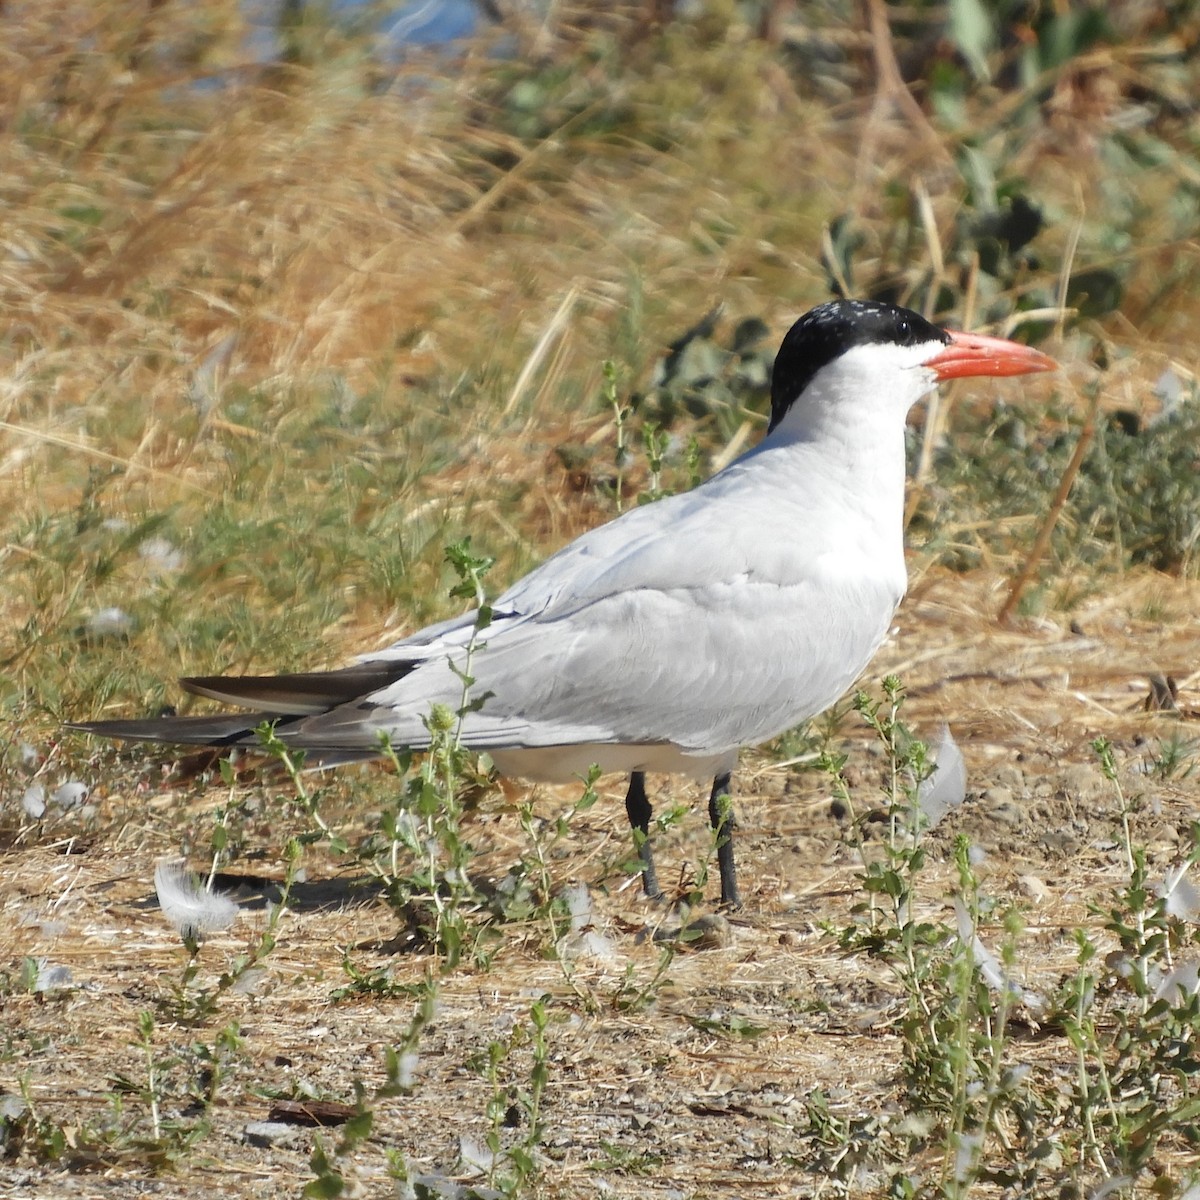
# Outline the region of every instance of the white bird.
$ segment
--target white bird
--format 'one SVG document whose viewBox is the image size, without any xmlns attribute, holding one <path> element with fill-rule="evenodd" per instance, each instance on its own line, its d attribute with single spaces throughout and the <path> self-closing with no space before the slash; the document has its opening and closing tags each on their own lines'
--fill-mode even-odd
<svg viewBox="0 0 1200 1200">
<path fill-rule="evenodd" d="M 862 672 L 885 636 L 907 584 L 903 539 L 906 415 L 913 404 L 944 380 L 967 376 L 1009 376 L 1055 369 L 1047 355 L 1008 340 L 944 331 L 910 310 L 880 303 L 842 300 L 823 304 L 798 319 L 784 339 L 775 363 L 768 433 L 758 445 L 694 489 L 630 511 L 574 540 L 494 600 L 491 624 L 478 635 L 474 611 L 422 630 L 337 671 L 267 677 L 183 678 L 186 691 L 256 710 L 250 713 L 82 723 L 74 727 L 107 737 L 212 746 L 255 746 L 257 725 L 271 720 L 280 739 L 322 767 L 378 756 L 382 732 L 396 749 L 428 746 L 426 719 L 434 703 L 459 708 L 467 646 L 478 636 L 470 667 L 482 706 L 463 714 L 461 737 L 466 748 L 488 752 L 500 774 L 549 781 L 565 781 L 591 768 L 632 773 L 625 806 L 638 841 L 646 893 L 660 895 L 648 838 L 651 813 L 643 774 L 667 772 L 714 780 L 708 809 L 717 840 L 722 902 L 739 905 L 727 792 L 740 749 L 764 742 L 834 704 Z"/>
</svg>

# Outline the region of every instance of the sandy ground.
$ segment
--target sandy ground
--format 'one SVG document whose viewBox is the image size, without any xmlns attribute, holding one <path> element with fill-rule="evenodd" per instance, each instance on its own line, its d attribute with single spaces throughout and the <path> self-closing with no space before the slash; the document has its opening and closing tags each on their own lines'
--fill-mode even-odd
<svg viewBox="0 0 1200 1200">
<path fill-rule="evenodd" d="M 399 1149 L 414 1169 L 471 1181 L 470 1146 L 484 1143 L 493 1088 L 468 1063 L 524 1021 L 534 998 L 551 996 L 541 1178 L 521 1194 L 550 1196 L 753 1197 L 838 1193 L 810 1135 L 805 1103 L 820 1087 L 835 1115 L 863 1126 L 896 1117 L 901 990 L 888 969 L 862 953 L 846 954 L 830 932 L 850 923 L 860 862 L 831 806 L 827 779 L 749 756 L 737 780 L 743 910 L 730 918 L 728 945 L 677 954 L 650 1003 L 622 1012 L 618 999 L 651 982 L 661 956 L 650 930 L 674 919 L 613 870 L 626 843 L 620 779 L 603 780 L 603 802 L 578 819 L 550 865 L 557 884 L 586 883 L 605 953 L 574 956 L 567 969 L 544 954 L 544 928 L 510 926 L 488 971 L 462 966 L 444 981 L 434 1022 L 422 1035 L 411 1095 L 376 1101 L 373 1134 L 343 1162 L 353 1195 L 392 1195 L 384 1152 Z M 371 1091 L 383 1081 L 383 1050 L 407 1029 L 413 1006 L 408 997 L 331 999 L 347 949 L 361 971 L 390 964 L 397 982 L 420 979 L 429 957 L 389 952 L 397 919 L 371 891 L 353 887 L 333 859 L 313 850 L 253 993 L 222 996 L 215 1015 L 191 1029 L 171 1019 L 186 956 L 154 900 L 153 866 L 190 834 L 202 847 L 222 790 L 166 785 L 134 793 L 119 779 L 97 781 L 91 827 L 68 815 L 40 829 L 21 822 L 18 795 L 2 798 L 0 968 L 15 974 L 24 955 L 70 968 L 73 987 L 49 996 L 13 990 L 0 1001 L 0 1094 L 25 1092 L 36 1114 L 76 1138 L 80 1128 L 112 1115 L 115 1078 L 146 1086 L 146 1053 L 138 1044 L 138 1012 L 154 1012 L 163 1119 L 198 1119 L 186 1093 L 188 1049 L 236 1020 L 242 1037 L 209 1115 L 212 1127 L 176 1162 L 156 1171 L 145 1148 L 39 1162 L 28 1145 L 0 1162 L 2 1196 L 194 1195 L 216 1188 L 231 1197 L 296 1195 L 309 1179 L 313 1129 L 286 1126 L 258 1145 L 246 1128 L 269 1117 L 272 1096 L 308 1093 L 352 1103 L 355 1079 Z M 906 722 L 931 740 L 948 721 L 968 763 L 968 800 L 932 834 L 920 902 L 951 925 L 952 836 L 965 832 L 982 854 L 978 868 L 986 894 L 1025 906 L 1019 963 L 1026 985 L 1050 991 L 1074 961 L 1076 924 L 1104 937 L 1087 906 L 1125 879 L 1117 796 L 1098 768 L 1091 739 L 1112 738 L 1130 791 L 1141 796 L 1133 828 L 1158 877 L 1186 853 L 1198 798 L 1196 775 L 1163 782 L 1144 772 L 1162 738 L 1191 735 L 1199 706 L 1200 587 L 1147 576 L 1115 581 L 1067 617 L 994 625 L 1006 583 L 998 577 L 931 574 L 918 578 L 866 683 L 898 671 L 909 689 Z M 497 876 L 523 851 L 521 827 L 497 796 L 469 826 L 482 876 Z M 701 793 L 685 792 L 696 808 L 658 847 L 664 883 L 703 856 L 706 834 Z M 882 758 L 855 716 L 841 723 L 857 803 L 874 805 Z M 251 895 L 238 927 L 205 943 L 196 985 L 210 984 L 266 918 Z M 1065 1038 L 1013 1030 L 1013 1061 L 1070 1063 Z M 1183 717 L 1142 710 L 1154 671 L 1176 677 Z M 279 877 L 280 825 L 263 821 L 261 875 Z M 861 1195 L 881 1190 L 891 1167 L 867 1151 L 856 1184 Z M 519 1045 L 500 1071 L 506 1085 L 528 1087 L 530 1049 Z M 148 1105 L 133 1093 L 117 1121 L 148 1134 Z M 551 817 L 574 798 L 570 789 L 542 792 L 538 810 Z M 1183 1171 L 1189 1162 L 1165 1144 L 1162 1167 Z"/>
</svg>

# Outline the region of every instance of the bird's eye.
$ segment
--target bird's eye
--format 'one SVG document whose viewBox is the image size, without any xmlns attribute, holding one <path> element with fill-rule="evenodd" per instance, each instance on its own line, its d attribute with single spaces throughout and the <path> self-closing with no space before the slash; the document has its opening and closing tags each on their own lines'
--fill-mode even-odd
<svg viewBox="0 0 1200 1200">
<path fill-rule="evenodd" d="M 898 322 L 897 329 L 898 336 L 902 343 L 906 343 L 910 340 L 912 331 L 908 319 L 902 319 Z"/>
</svg>

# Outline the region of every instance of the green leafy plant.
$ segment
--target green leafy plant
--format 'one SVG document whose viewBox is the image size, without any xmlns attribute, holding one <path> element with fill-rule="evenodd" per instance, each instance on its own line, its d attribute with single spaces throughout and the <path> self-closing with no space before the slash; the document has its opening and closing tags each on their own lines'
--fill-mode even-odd
<svg viewBox="0 0 1200 1200">
<path fill-rule="evenodd" d="M 902 722 L 903 688 L 898 678 L 888 677 L 880 700 L 859 692 L 853 704 L 884 750 L 883 806 L 878 823 L 883 837 L 871 839 L 843 777 L 844 755 L 825 754 L 825 766 L 852 821 L 856 845 L 865 862 L 859 881 L 866 897 L 851 909 L 857 920 L 840 932 L 842 946 L 867 953 L 889 965 L 903 991 L 904 1011 L 898 1022 L 901 1044 L 900 1067 L 909 1104 L 923 1117 L 907 1134 L 837 1121 L 825 1105 L 809 1110 L 810 1133 L 829 1162 L 845 1173 L 862 1161 L 863 1137 L 881 1137 L 889 1154 L 899 1162 L 912 1152 L 909 1137 L 939 1141 L 942 1154 L 937 1195 L 962 1197 L 983 1177 L 1021 1181 L 1012 1163 L 999 1167 L 987 1147 L 998 1139 L 997 1118 L 1026 1103 L 1025 1074 L 1009 1064 L 1008 1022 L 1021 994 L 1011 982 L 1022 925 L 1015 911 L 1004 916 L 1004 937 L 999 960 L 983 950 L 976 931 L 994 907 L 982 893 L 965 837 L 955 838 L 957 931 L 919 914 L 929 903 L 918 891 L 927 860 L 920 786 L 934 770 L 925 745 L 913 738 Z"/>
<path fill-rule="evenodd" d="M 1190 576 L 1200 562 L 1200 473 L 1196 468 L 1195 446 L 1200 433 L 1200 405 L 1184 401 L 1171 414 L 1144 427 L 1137 419 L 1101 421 L 1084 458 L 1051 544 L 1054 564 L 1062 571 L 1097 573 L 1142 565 Z M 1073 452 L 1077 433 L 1070 431 L 1077 418 L 1056 410 L 1033 422 L 1002 407 L 981 417 L 960 420 L 953 438 L 935 461 L 935 475 L 942 492 L 938 522 L 952 528 L 970 526 L 981 550 L 992 540 L 992 550 L 1006 550 L 1020 517 L 1046 509 Z M 941 555 L 947 564 L 967 569 L 979 560 L 979 550 L 969 551 L 970 540 L 956 534 L 954 549 Z M 932 546 L 937 548 L 937 526 L 929 529 Z"/>
<path fill-rule="evenodd" d="M 813 1143 L 812 1163 L 846 1183 L 866 1160 L 906 1162 L 917 1144 L 941 1146 L 940 1168 L 931 1194 L 959 1198 L 987 1183 L 1040 1194 L 1044 1171 L 1087 1187 L 1097 1179 L 1136 1182 L 1151 1170 L 1164 1139 L 1193 1146 L 1200 1138 L 1200 1107 L 1190 1083 L 1200 1069 L 1200 992 L 1193 986 L 1200 936 L 1192 893 L 1181 882 L 1200 857 L 1196 833 L 1187 858 L 1157 890 L 1150 882 L 1144 851 L 1133 836 L 1137 807 L 1125 794 L 1112 746 L 1101 738 L 1095 745 L 1103 772 L 1117 796 L 1127 880 L 1106 902 L 1091 905 L 1115 951 L 1103 957 L 1095 935 L 1076 929 L 1077 968 L 1052 998 L 1024 991 L 1014 982 L 1025 928 L 1017 909 L 1000 910 L 982 891 L 965 838 L 955 838 L 957 933 L 931 922 L 917 937 L 914 840 L 904 824 L 912 819 L 903 789 L 885 781 L 885 795 L 899 795 L 884 853 L 862 876 L 872 900 L 857 907 L 862 924 L 842 933 L 843 943 L 880 957 L 893 968 L 908 1000 L 899 1025 L 906 1099 L 914 1117 L 899 1126 L 838 1118 L 826 1101 L 810 1102 L 805 1137 Z M 1019 1014 L 1029 1014 L 1064 1037 L 1076 1059 L 1071 1086 L 1025 1062 L 1011 1032 Z M 896 684 L 885 684 L 885 700 L 865 704 L 867 720 L 888 749 L 891 781 L 922 761 L 903 750 Z M 999 955 L 985 949 L 980 931 L 1000 923 Z M 893 1188 L 906 1193 L 921 1185 L 906 1169 L 893 1178 Z"/>
<path fill-rule="evenodd" d="M 485 1078 L 492 1090 L 487 1106 L 489 1128 L 485 1141 L 489 1157 L 488 1181 L 507 1196 L 518 1197 L 525 1186 L 535 1180 L 539 1172 L 536 1151 L 543 1137 L 542 1103 L 549 1076 L 549 1049 L 546 1032 L 549 1021 L 548 997 L 544 997 L 530 1005 L 528 1021 L 515 1024 L 506 1040 L 492 1040 L 484 1051 L 472 1058 L 468 1065 Z M 520 1083 L 513 1076 L 519 1054 L 528 1058 L 528 1066 Z M 517 1138 L 506 1137 L 504 1131 L 523 1127 L 523 1133 Z"/>
<path fill-rule="evenodd" d="M 1125 886 L 1106 904 L 1093 907 L 1119 948 L 1100 972 L 1096 942 L 1082 930 L 1077 933 L 1079 970 L 1066 987 L 1062 1008 L 1064 1029 L 1079 1058 L 1074 1102 L 1084 1134 L 1083 1152 L 1106 1173 L 1126 1174 L 1133 1180 L 1150 1167 L 1161 1139 L 1172 1136 L 1194 1146 L 1200 1139 L 1200 1101 L 1195 1098 L 1192 1083 L 1200 1069 L 1200 996 L 1187 965 L 1200 951 L 1200 934 L 1189 902 L 1180 902 L 1174 893 L 1187 870 L 1200 861 L 1200 829 L 1192 828 L 1192 850 L 1167 886 L 1156 892 L 1150 882 L 1144 851 L 1131 834 L 1135 806 L 1125 794 L 1112 744 L 1101 738 L 1094 744 L 1102 769 L 1118 797 L 1127 876 Z"/>
</svg>

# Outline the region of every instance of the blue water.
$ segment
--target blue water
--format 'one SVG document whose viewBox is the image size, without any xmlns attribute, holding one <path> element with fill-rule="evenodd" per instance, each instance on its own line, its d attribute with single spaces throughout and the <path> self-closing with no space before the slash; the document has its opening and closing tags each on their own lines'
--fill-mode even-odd
<svg viewBox="0 0 1200 1200">
<path fill-rule="evenodd" d="M 480 10 L 472 0 L 412 0 L 396 11 L 386 23 L 382 32 L 388 44 L 393 47 L 440 45 L 471 36 L 478 30 L 480 19 Z M 351 7 L 355 0 L 340 0 L 338 7 Z"/>
<path fill-rule="evenodd" d="M 329 0 L 320 7 L 335 18 L 344 17 L 348 23 L 360 24 L 365 18 L 377 35 L 376 52 L 383 61 L 397 61 L 411 48 L 450 48 L 454 42 L 470 37 L 487 24 L 475 0 L 410 0 L 406 3 L 387 6 L 365 0 Z M 242 11 L 251 27 L 245 46 L 248 62 L 267 63 L 280 57 L 282 43 L 278 30 L 285 0 L 241 0 Z"/>
</svg>

